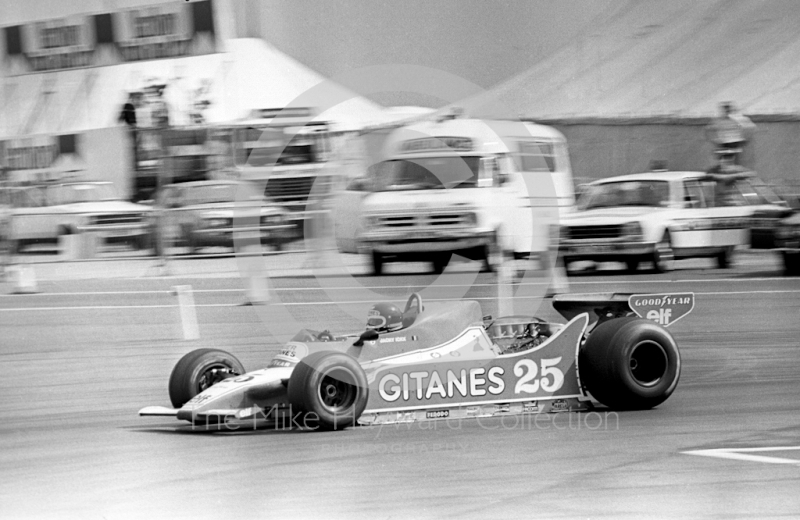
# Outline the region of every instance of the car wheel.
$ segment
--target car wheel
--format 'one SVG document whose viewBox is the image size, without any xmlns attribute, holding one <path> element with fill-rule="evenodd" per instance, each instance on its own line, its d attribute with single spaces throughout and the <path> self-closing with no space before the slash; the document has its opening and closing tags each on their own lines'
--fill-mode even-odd
<svg viewBox="0 0 800 520">
<path fill-rule="evenodd" d="M 221 350 L 204 348 L 195 350 L 183 356 L 175 366 L 171 374 L 169 382 L 169 392 L 171 403 L 175 408 L 179 408 L 202 391 L 227 378 L 245 373 L 245 369 L 239 360 L 229 353 Z"/>
<path fill-rule="evenodd" d="M 660 241 L 656 244 L 652 259 L 654 270 L 658 273 L 668 272 L 674 270 L 674 253 L 671 244 L 671 240 L 669 231 L 665 231 Z"/>
<path fill-rule="evenodd" d="M 716 260 L 718 268 L 729 268 L 731 263 L 731 257 L 733 252 L 733 248 L 728 247 L 716 255 Z"/>
<path fill-rule="evenodd" d="M 372 257 L 372 269 L 374 275 L 380 275 L 383 273 L 383 269 L 384 261 L 383 257 L 380 253 L 373 251 L 371 255 Z"/>
<path fill-rule="evenodd" d="M 786 275 L 800 275 L 800 252 L 783 251 L 782 254 L 783 259 L 784 271 Z"/>
<path fill-rule="evenodd" d="M 289 402 L 294 409 L 305 413 L 304 421 L 306 425 L 315 429 L 330 430 L 339 430 L 355 425 L 366 406 L 368 397 L 368 384 L 365 372 L 355 359 L 341 352 L 329 351 L 322 351 L 313 353 L 301 359 L 289 378 L 287 393 Z"/>
<path fill-rule="evenodd" d="M 432 261 L 432 266 L 434 274 L 441 274 L 450 262 L 451 254 L 436 254 Z"/>
<path fill-rule="evenodd" d="M 676 342 L 668 331 L 653 321 L 635 317 L 626 317 L 606 321 L 590 333 L 579 354 L 579 372 L 582 383 L 595 399 L 612 409 L 627 410 L 652 408 L 664 402 L 676 388 L 680 373 L 680 356 Z"/>
<path fill-rule="evenodd" d="M 184 229 L 183 235 L 185 243 L 189 250 L 189 253 L 193 255 L 197 253 L 199 249 L 196 238 L 194 237 L 194 233 L 192 228 L 187 226 Z"/>
<path fill-rule="evenodd" d="M 482 268 L 482 272 L 487 272 L 492 273 L 497 271 L 501 266 L 504 260 L 504 251 L 499 243 L 497 234 L 495 233 L 490 240 L 490 242 L 484 246 L 481 256 L 483 264 Z"/>
</svg>

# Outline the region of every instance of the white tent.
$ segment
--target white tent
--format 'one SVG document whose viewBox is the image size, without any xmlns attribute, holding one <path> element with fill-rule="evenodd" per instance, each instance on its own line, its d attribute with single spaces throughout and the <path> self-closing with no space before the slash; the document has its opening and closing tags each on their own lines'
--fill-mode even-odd
<svg viewBox="0 0 800 520">
<path fill-rule="evenodd" d="M 167 84 L 164 95 L 170 110 L 170 123 L 177 125 L 188 124 L 196 92 L 203 85 L 209 86 L 204 97 L 211 102 L 204 115 L 208 122 L 225 122 L 245 117 L 251 109 L 284 107 L 305 91 L 326 79 L 260 39 L 233 39 L 224 42 L 222 52 L 206 55 L 138 62 L 109 66 L 24 75 L 4 78 L 0 125 L 0 136 L 9 137 L 40 134 L 64 134 L 119 125 L 118 118 L 128 92 L 141 90 L 152 84 Z M 325 88 L 348 100 L 334 107 L 322 115 L 324 119 L 336 122 L 339 129 L 353 129 L 387 120 L 383 108 L 337 85 L 327 82 Z"/>
<path fill-rule="evenodd" d="M 498 100 L 510 113 L 505 115 L 547 119 L 586 117 L 609 117 L 616 118 L 649 116 L 704 117 L 717 115 L 720 101 L 733 101 L 746 114 L 796 114 L 800 112 L 800 14 L 800 3 L 795 0 L 669 0 L 617 0 L 609 3 L 607 16 L 584 28 L 582 35 L 571 44 L 528 70 L 492 89 L 489 94 L 465 104 L 471 113 L 481 115 L 479 107 L 488 99 Z"/>
</svg>

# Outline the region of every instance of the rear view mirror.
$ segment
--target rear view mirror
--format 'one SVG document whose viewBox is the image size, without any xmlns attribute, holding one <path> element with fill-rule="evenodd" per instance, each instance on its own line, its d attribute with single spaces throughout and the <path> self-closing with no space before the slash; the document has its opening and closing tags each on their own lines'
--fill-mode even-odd
<svg viewBox="0 0 800 520">
<path fill-rule="evenodd" d="M 380 335 L 373 329 L 368 329 L 362 333 L 357 341 L 352 346 L 362 347 L 365 341 L 376 341 Z"/>
</svg>

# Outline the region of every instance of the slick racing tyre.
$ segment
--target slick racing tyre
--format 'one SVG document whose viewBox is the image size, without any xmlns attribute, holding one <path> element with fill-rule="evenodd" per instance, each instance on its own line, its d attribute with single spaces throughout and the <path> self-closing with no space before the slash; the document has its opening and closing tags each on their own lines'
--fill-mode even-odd
<svg viewBox="0 0 800 520">
<path fill-rule="evenodd" d="M 288 384 L 288 399 L 293 409 L 305 413 L 304 422 L 311 428 L 325 430 L 339 430 L 355 425 L 366 406 L 368 397 L 368 384 L 365 372 L 355 359 L 341 352 L 330 351 L 314 352 L 300 360 L 290 377 Z"/>
<path fill-rule="evenodd" d="M 169 382 L 169 392 L 171 403 L 175 408 L 179 408 L 202 391 L 227 378 L 245 373 L 245 369 L 239 360 L 229 353 L 221 350 L 204 348 L 192 351 L 182 357 L 172 371 Z"/>
<path fill-rule="evenodd" d="M 676 388 L 680 373 L 680 357 L 677 345 L 669 332 L 651 320 L 635 317 L 627 317 L 610 320 L 599 325 L 588 337 L 579 354 L 579 371 L 582 382 L 595 399 L 612 409 L 623 410 L 650 409 L 664 402 Z"/>
</svg>

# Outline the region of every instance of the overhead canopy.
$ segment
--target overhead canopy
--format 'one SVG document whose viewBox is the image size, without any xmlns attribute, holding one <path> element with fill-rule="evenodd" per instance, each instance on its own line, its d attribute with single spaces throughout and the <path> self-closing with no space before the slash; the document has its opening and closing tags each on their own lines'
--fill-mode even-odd
<svg viewBox="0 0 800 520">
<path fill-rule="evenodd" d="M 489 99 L 496 99 L 509 113 L 504 115 L 544 119 L 574 117 L 627 117 L 664 115 L 679 117 L 704 117 L 717 115 L 719 101 L 732 101 L 746 114 L 797 114 L 800 109 L 800 3 L 795 0 L 669 0 L 617 0 L 609 3 L 608 15 L 585 28 L 583 36 L 527 71 L 495 87 L 488 95 L 464 104 L 473 115 L 483 115 L 482 111 L 497 112 L 497 108 L 479 108 Z"/>
<path fill-rule="evenodd" d="M 212 54 L 25 75 L 5 78 L 0 135 L 7 137 L 38 134 L 69 133 L 118 125 L 118 117 L 129 92 L 141 90 L 153 84 L 165 84 L 164 97 L 170 109 L 170 123 L 176 125 L 189 124 L 198 89 L 206 85 L 208 90 L 201 95 L 211 103 L 203 114 L 207 122 L 228 122 L 247 116 L 252 109 L 286 106 L 307 90 L 326 79 L 260 39 L 232 39 L 223 43 L 223 52 Z M 339 129 L 353 129 L 391 119 L 381 107 L 333 83 L 326 83 L 325 89 L 348 101 L 333 107 L 319 118 L 334 121 Z"/>
</svg>

